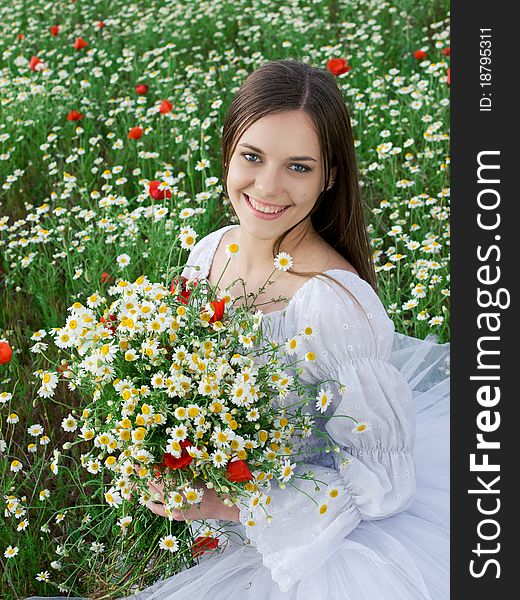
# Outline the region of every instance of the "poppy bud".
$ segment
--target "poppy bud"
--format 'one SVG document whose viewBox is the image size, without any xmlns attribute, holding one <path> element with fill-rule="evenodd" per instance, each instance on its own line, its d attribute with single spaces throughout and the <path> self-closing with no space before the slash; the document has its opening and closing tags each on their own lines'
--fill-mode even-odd
<svg viewBox="0 0 520 600">
<path fill-rule="evenodd" d="M 142 137 L 144 132 L 142 128 L 140 127 L 134 127 L 132 128 L 131 128 L 128 134 L 128 138 L 131 139 L 137 140 L 141 138 Z"/>
<path fill-rule="evenodd" d="M 12 355 L 12 350 L 10 346 L 7 342 L 0 342 L 0 365 L 9 363 L 11 361 Z"/>
<path fill-rule="evenodd" d="M 83 38 L 79 37 L 75 40 L 74 44 L 74 48 L 75 50 L 79 50 L 84 48 L 88 46 L 88 44 Z"/>
<path fill-rule="evenodd" d="M 328 60 L 327 64 L 327 68 L 333 75 L 337 76 L 342 74 L 347 73 L 351 70 L 351 66 L 347 64 L 347 60 L 343 58 L 333 58 Z"/>
<path fill-rule="evenodd" d="M 166 114 L 172 111 L 173 105 L 172 103 L 167 100 L 162 100 L 162 101 L 159 108 L 159 112 L 162 114 Z"/>
<path fill-rule="evenodd" d="M 82 119 L 83 119 L 83 114 L 79 112 L 76 110 L 71 110 L 67 116 L 67 120 L 72 121 L 78 121 Z"/>
</svg>

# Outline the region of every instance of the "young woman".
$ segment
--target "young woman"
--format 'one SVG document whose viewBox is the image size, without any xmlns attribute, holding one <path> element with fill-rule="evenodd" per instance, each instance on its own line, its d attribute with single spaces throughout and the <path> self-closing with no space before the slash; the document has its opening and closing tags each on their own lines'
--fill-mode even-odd
<svg viewBox="0 0 520 600">
<path fill-rule="evenodd" d="M 246 294 L 257 295 L 255 305 L 263 311 L 269 338 L 281 343 L 310 324 L 316 334 L 310 342 L 317 355 L 316 363 L 308 363 L 303 377 L 312 382 L 335 379 L 347 385 L 345 393 L 332 384 L 333 398 L 329 410 L 336 417 L 349 414 L 370 424 L 370 430 L 358 436 L 345 419 L 333 418 L 323 423 L 338 452 L 315 452 L 324 443 L 313 436 L 306 447 L 307 465 L 328 492 L 324 513 L 302 492 L 289 487 L 272 489 L 271 521 L 246 505 L 227 507 L 212 490 L 206 489 L 200 509 L 205 518 L 241 535 L 232 536 L 222 552 L 205 558 L 200 564 L 154 586 L 134 598 L 151 600 L 204 599 L 441 600 L 449 598 L 449 502 L 448 498 L 449 382 L 446 372 L 447 347 L 397 334 L 377 295 L 375 278 L 360 195 L 350 119 L 342 96 L 331 74 L 293 60 L 268 62 L 248 77 L 231 104 L 223 129 L 222 152 L 225 189 L 240 224 L 220 228 L 200 241 L 190 254 L 184 277 L 205 277 L 244 302 L 244 290 L 237 278 L 244 280 Z M 257 294 L 273 270 L 273 260 L 280 250 L 292 255 L 293 265 L 289 272 L 276 271 L 271 284 Z M 235 242 L 240 250 L 221 277 L 227 258 L 225 248 Z M 198 511 L 174 515 L 178 519 L 201 519 Z M 297 482 L 298 486 L 312 496 L 315 484 Z M 164 516 L 163 505 L 149 502 L 150 510 Z"/>
<path fill-rule="evenodd" d="M 283 60 L 266 63 L 248 77 L 231 104 L 223 129 L 222 153 L 225 190 L 239 221 L 202 238 L 190 254 L 184 277 L 205 277 L 244 302 L 249 294 L 256 295 L 273 270 L 273 258 L 281 251 L 292 255 L 292 269 L 275 272 L 270 285 L 256 297 L 255 307 L 262 309 L 269 338 L 279 343 L 310 326 L 314 334 L 307 342 L 316 354 L 316 362 L 305 363 L 304 380 L 315 383 L 333 379 L 345 384 L 345 389 L 328 382 L 333 398 L 327 412 L 334 418 L 317 421 L 333 442 L 335 452 L 323 452 L 323 440 L 314 434 L 303 449 L 306 464 L 300 470 L 311 469 L 321 488 L 320 511 L 308 496 L 317 497 L 313 482 L 294 480 L 300 489 L 272 487 L 269 519 L 246 503 L 229 507 L 208 488 L 199 507 L 207 521 L 228 530 L 230 537 L 220 552 L 204 556 L 199 564 L 134 596 L 132 600 L 285 600 L 447 600 L 449 596 L 448 477 L 449 415 L 449 379 L 445 373 L 448 347 L 397 334 L 378 297 L 359 189 L 351 123 L 343 98 L 331 74 L 297 61 Z M 359 436 L 341 415 L 350 415 L 371 425 Z M 220 278 L 227 259 L 226 247 L 235 242 L 240 251 Z M 178 519 L 200 519 L 199 511 L 174 515 Z M 158 515 L 165 515 L 163 505 L 151 502 L 147 506 Z M 240 283 L 232 283 L 239 277 L 246 282 L 246 298 Z"/>
</svg>

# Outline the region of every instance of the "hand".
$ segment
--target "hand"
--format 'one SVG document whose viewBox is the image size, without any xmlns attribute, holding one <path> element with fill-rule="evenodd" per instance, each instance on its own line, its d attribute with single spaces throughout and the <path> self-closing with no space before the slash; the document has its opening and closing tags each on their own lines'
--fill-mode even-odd
<svg viewBox="0 0 520 600">
<path fill-rule="evenodd" d="M 228 507 L 217 494 L 214 489 L 209 489 L 203 482 L 197 482 L 192 484 L 195 488 L 202 489 L 204 493 L 201 502 L 193 505 L 186 511 L 176 510 L 172 510 L 172 516 L 176 521 L 209 519 L 224 520 L 239 522 L 239 508 L 235 505 Z M 160 480 L 154 479 L 149 485 L 149 492 L 152 494 L 158 494 L 160 503 L 151 500 L 145 504 L 154 514 L 165 517 L 167 516 L 164 505 L 164 485 Z"/>
</svg>

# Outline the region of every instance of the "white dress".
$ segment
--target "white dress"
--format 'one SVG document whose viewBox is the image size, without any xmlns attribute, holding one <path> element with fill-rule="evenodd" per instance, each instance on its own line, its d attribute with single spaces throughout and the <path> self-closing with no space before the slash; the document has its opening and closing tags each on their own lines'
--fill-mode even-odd
<svg viewBox="0 0 520 600">
<path fill-rule="evenodd" d="M 359 435 L 351 433 L 352 421 L 334 417 L 322 424 L 341 451 L 312 453 L 313 445 L 323 447 L 323 440 L 310 439 L 305 460 L 325 491 L 334 486 L 340 495 L 320 501 L 329 504 L 324 515 L 306 495 L 289 487 L 271 489 L 270 524 L 261 510 L 254 514 L 255 527 L 246 526 L 250 512 L 241 504 L 240 524 L 228 524 L 225 529 L 240 534 L 224 545 L 222 552 L 203 555 L 199 564 L 130 597 L 134 600 L 443 600 L 449 599 L 449 346 L 397 334 L 372 286 L 350 271 L 335 269 L 326 272 L 347 287 L 350 294 L 321 276 L 310 279 L 299 289 L 284 310 L 265 314 L 263 322 L 269 329 L 269 338 L 281 343 L 310 324 L 318 335 L 290 359 L 301 358 L 312 347 L 317 356 L 315 363 L 306 363 L 302 379 L 313 383 L 334 379 L 347 386 L 342 394 L 337 383 L 327 383 L 335 396 L 325 414 L 351 416 L 370 423 L 371 430 Z M 183 275 L 207 277 L 220 238 L 233 224 L 208 235 L 193 248 Z M 320 497 L 310 482 L 294 482 L 316 499 Z M 192 271 L 189 265 L 200 265 L 201 271 Z"/>
</svg>

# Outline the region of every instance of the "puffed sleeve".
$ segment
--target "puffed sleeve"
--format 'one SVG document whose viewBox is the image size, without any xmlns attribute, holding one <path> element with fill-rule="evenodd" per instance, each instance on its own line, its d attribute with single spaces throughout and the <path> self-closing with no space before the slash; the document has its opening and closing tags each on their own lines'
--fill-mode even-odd
<svg viewBox="0 0 520 600">
<path fill-rule="evenodd" d="M 330 452 L 315 454 L 295 471 L 304 474 L 310 469 L 316 481 L 294 479 L 283 490 L 273 484 L 270 494 L 272 498 L 267 511 L 244 503 L 240 506 L 240 520 L 246 529 L 248 537 L 262 555 L 263 562 L 282 591 L 287 591 L 311 570 L 324 563 L 341 541 L 363 520 L 377 520 L 396 514 L 409 506 L 415 493 L 414 442 L 414 422 L 411 390 L 399 371 L 388 362 L 394 334 L 394 326 L 370 285 L 351 273 L 335 269 L 330 274 L 347 288 L 348 293 L 334 283 L 320 278 L 311 279 L 297 294 L 286 310 L 285 334 L 291 338 L 311 325 L 315 336 L 302 342 L 295 358 L 302 359 L 309 350 L 315 351 L 316 360 L 306 366 L 303 378 L 319 384 L 319 389 L 330 389 L 333 399 L 320 420 L 318 411 L 316 421 L 330 435 Z M 357 433 L 350 417 L 367 424 L 363 432 Z"/>
</svg>

